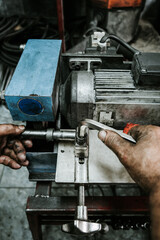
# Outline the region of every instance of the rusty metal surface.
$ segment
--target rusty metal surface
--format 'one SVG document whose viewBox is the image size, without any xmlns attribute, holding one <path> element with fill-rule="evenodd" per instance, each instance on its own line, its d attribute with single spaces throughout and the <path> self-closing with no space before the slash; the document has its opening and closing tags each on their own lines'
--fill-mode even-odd
<svg viewBox="0 0 160 240">
<path fill-rule="evenodd" d="M 148 197 L 144 197 L 140 196 L 139 197 L 133 196 L 127 197 L 129 196 L 119 197 L 121 196 L 115 197 L 104 197 L 96 196 L 94 197 L 86 197 L 86 204 L 88 208 L 88 213 L 89 215 L 93 215 L 93 213 L 96 218 L 96 215 L 102 214 L 126 214 L 124 213 L 131 214 L 149 214 L 149 206 Z M 47 198 L 43 197 L 29 197 L 28 200 L 26 210 L 28 212 L 35 212 L 53 214 L 62 214 L 61 216 L 69 214 L 74 214 L 76 207 L 77 202 L 77 198 L 75 197 L 51 197 Z"/>
<path fill-rule="evenodd" d="M 63 0 L 58 0 L 56 1 L 57 3 L 57 10 L 58 22 L 59 36 L 61 40 L 62 38 L 62 51 L 64 52 L 66 51 L 65 40 L 65 36 L 64 21 L 63 6 Z"/>
</svg>

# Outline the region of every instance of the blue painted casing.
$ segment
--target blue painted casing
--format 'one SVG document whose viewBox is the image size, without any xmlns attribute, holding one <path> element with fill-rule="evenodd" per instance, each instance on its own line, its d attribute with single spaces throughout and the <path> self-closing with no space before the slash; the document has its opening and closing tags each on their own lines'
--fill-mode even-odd
<svg viewBox="0 0 160 240">
<path fill-rule="evenodd" d="M 54 121 L 55 119 L 58 105 L 59 79 L 59 61 L 61 49 L 61 40 L 40 40 L 34 39 L 28 41 L 19 62 L 9 85 L 6 91 L 5 95 L 5 99 L 8 107 L 11 113 L 13 120 L 28 121 Z"/>
</svg>

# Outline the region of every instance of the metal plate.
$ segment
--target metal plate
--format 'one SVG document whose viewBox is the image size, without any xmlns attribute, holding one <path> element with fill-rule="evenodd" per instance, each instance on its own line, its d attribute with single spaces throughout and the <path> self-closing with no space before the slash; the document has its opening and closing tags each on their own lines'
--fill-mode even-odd
<svg viewBox="0 0 160 240">
<path fill-rule="evenodd" d="M 55 181 L 58 183 L 74 183 L 74 143 L 72 142 L 59 142 L 58 147 L 57 164 L 56 172 L 56 176 Z"/>
<path fill-rule="evenodd" d="M 108 184 L 115 183 L 134 183 L 134 182 L 129 175 L 114 153 L 108 148 L 99 140 L 97 136 L 98 132 L 97 130 L 89 130 L 89 153 L 88 176 L 88 183 L 110 183 Z M 75 183 L 75 171 L 74 148 L 74 143 L 66 143 L 62 142 L 64 143 L 59 143 L 58 148 L 57 168 L 56 171 L 56 179 L 55 179 L 57 183 Z"/>
<path fill-rule="evenodd" d="M 29 161 L 30 162 L 28 168 L 27 166 L 29 173 L 29 180 L 32 181 L 54 181 L 55 179 L 56 166 L 57 158 L 57 153 L 47 152 L 28 152 L 27 154 L 27 158 Z"/>
</svg>

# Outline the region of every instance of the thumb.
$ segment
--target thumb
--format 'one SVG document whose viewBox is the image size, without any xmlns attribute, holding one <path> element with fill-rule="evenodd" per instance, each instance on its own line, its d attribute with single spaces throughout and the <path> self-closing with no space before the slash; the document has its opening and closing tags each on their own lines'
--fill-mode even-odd
<svg viewBox="0 0 160 240">
<path fill-rule="evenodd" d="M 110 131 L 103 130 L 98 133 L 98 135 L 99 139 L 115 153 L 122 163 L 123 164 L 126 166 L 128 166 L 130 162 L 131 157 L 133 152 L 134 144 L 133 144 L 119 136 L 117 133 Z"/>
</svg>

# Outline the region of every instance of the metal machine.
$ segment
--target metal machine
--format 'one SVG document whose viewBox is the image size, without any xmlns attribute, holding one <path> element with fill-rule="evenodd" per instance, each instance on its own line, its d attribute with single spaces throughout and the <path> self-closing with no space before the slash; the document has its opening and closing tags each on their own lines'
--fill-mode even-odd
<svg viewBox="0 0 160 240">
<path fill-rule="evenodd" d="M 89 235 L 99 231 L 108 232 L 108 223 L 103 215 L 104 222 L 95 222 L 94 216 L 103 212 L 93 201 L 87 202 L 91 219 L 88 221 L 87 206 L 85 202 L 85 191 L 91 184 L 135 184 L 113 152 L 106 147 L 97 137 L 97 130 L 105 128 L 103 124 L 118 129 L 121 133 L 126 123 L 131 122 L 142 124 L 154 124 L 159 125 L 160 111 L 160 53 L 142 53 L 134 49 L 120 39 L 113 35 L 107 36 L 103 33 L 96 32 L 88 40 L 86 48 L 84 52 L 61 54 L 61 40 L 29 40 L 26 46 L 12 79 L 7 88 L 1 95 L 5 100 L 13 119 L 27 122 L 27 128 L 22 137 L 34 139 L 43 143 L 43 147 L 47 149 L 47 141 L 52 142 L 52 151 L 44 151 L 37 148 L 37 152 L 28 152 L 30 180 L 44 183 L 42 185 L 50 182 L 74 184 L 78 191 L 78 201 L 74 218 L 72 209 L 65 210 L 68 215 L 72 212 L 71 218 L 67 220 L 64 211 L 61 217 L 63 221 L 62 231 L 77 235 Z M 43 215 L 44 219 L 50 210 L 54 214 L 53 203 L 60 210 L 64 209 L 60 204 L 67 204 L 50 197 L 48 187 L 45 194 L 40 192 L 30 199 L 27 207 L 28 219 L 30 219 L 36 211 L 44 211 Z M 134 211 L 128 208 L 128 212 L 139 213 L 138 218 L 144 220 L 142 225 L 148 224 L 148 209 L 147 200 L 142 197 L 133 204 Z M 139 203 L 142 207 L 140 212 L 135 204 Z M 34 231 L 31 227 L 34 239 L 38 239 Z M 113 209 L 119 210 L 118 204 L 111 207 Z M 107 219 L 112 219 L 112 215 L 109 211 Z M 102 124 L 98 128 L 97 121 Z M 92 120 L 80 121 L 88 118 Z M 100 204 L 104 204 L 104 198 Z"/>
</svg>

